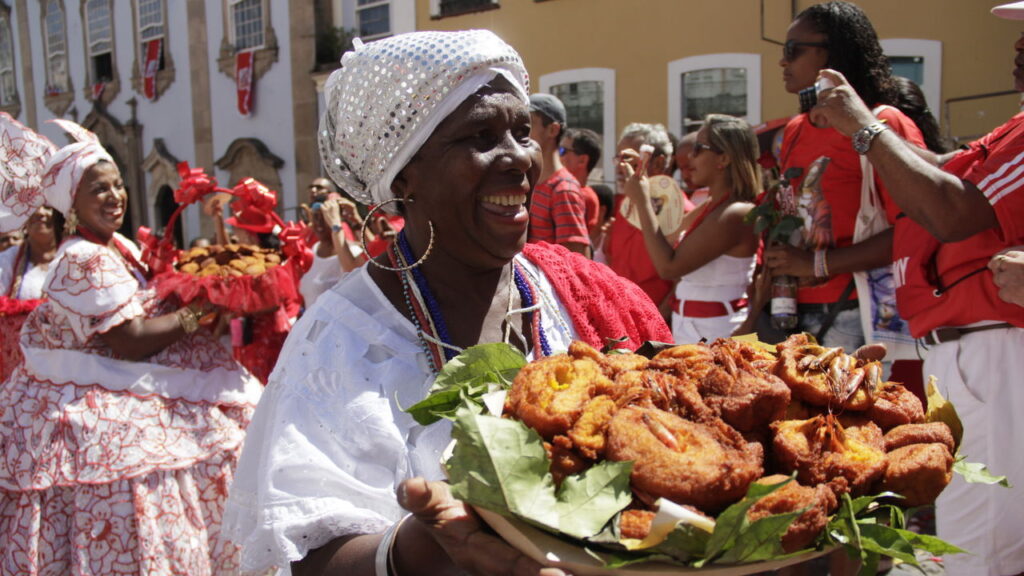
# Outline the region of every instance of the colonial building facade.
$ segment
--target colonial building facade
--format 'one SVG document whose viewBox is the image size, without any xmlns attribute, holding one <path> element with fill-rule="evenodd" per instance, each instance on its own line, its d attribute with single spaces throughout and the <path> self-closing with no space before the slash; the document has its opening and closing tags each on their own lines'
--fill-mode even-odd
<svg viewBox="0 0 1024 576">
<path fill-rule="evenodd" d="M 743 116 L 754 124 L 794 114 L 797 100 L 783 90 L 778 62 L 787 27 L 796 13 L 815 2 L 805 0 L 0 0 L 0 108 L 60 143 L 63 137 L 47 119 L 71 118 L 97 133 L 119 164 L 132 198 L 126 233 L 143 224 L 160 231 L 175 207 L 172 196 L 180 160 L 204 168 L 226 186 L 250 175 L 279 191 L 279 207 L 286 218 L 294 219 L 308 182 L 320 173 L 316 136 L 324 81 L 353 35 L 369 41 L 413 30 L 491 28 L 521 52 L 531 73 L 533 90 L 555 93 L 566 102 L 571 124 L 596 129 L 610 150 L 622 126 L 633 121 L 665 123 L 676 135 L 696 128 L 710 110 Z M 947 136 L 958 142 L 983 133 L 1010 116 L 1020 104 L 1010 77 L 1017 26 L 987 14 L 995 0 L 858 0 L 875 25 L 896 71 L 920 83 Z M 189 208 L 177 233 L 182 242 L 211 232 L 210 224 L 197 208 Z M 610 154 L 605 154 L 604 173 L 611 173 Z"/>
</svg>

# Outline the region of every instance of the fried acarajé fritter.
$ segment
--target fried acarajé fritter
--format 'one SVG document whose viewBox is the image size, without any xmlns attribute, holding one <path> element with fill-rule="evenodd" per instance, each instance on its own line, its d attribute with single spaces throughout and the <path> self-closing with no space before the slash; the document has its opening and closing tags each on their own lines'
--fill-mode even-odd
<svg viewBox="0 0 1024 576">
<path fill-rule="evenodd" d="M 663 497 L 682 505 L 692 505 L 705 512 L 715 512 L 743 497 L 750 483 L 762 474 L 763 451 L 760 445 L 747 443 L 735 430 L 718 420 L 707 423 L 698 423 L 686 420 L 674 414 L 652 407 L 629 406 L 619 410 L 608 425 L 606 456 L 611 461 L 634 461 L 631 482 L 633 487 L 654 497 Z"/>
<path fill-rule="evenodd" d="M 772 422 L 783 418 L 791 398 L 790 390 L 784 382 L 768 370 L 773 364 L 768 364 L 762 369 L 757 368 L 752 361 L 760 360 L 760 352 L 750 345 L 733 340 L 718 339 L 712 346 L 717 366 L 709 371 L 699 383 L 698 388 L 705 401 L 728 424 L 743 432 L 763 430 Z"/>
<path fill-rule="evenodd" d="M 651 359 L 650 368 L 673 372 L 682 377 L 697 381 L 705 377 L 710 370 L 715 367 L 715 357 L 710 347 L 702 344 L 688 344 L 676 346 L 660 351 Z"/>
<path fill-rule="evenodd" d="M 772 446 L 775 459 L 781 470 L 787 473 L 795 471 L 801 484 L 808 485 L 829 484 L 837 494 L 848 491 L 855 496 L 863 495 L 884 472 L 886 465 L 886 458 L 882 433 L 878 426 L 867 420 L 856 421 L 848 420 L 848 425 L 844 426 L 833 415 L 824 415 L 801 421 L 779 421 L 770 425 L 774 434 Z"/>
<path fill-rule="evenodd" d="M 647 357 L 638 354 L 625 352 L 618 352 L 611 354 L 604 354 L 583 341 L 575 341 L 569 346 L 568 355 L 576 359 L 589 359 L 597 363 L 606 377 L 613 379 L 620 374 L 629 371 L 646 369 L 650 361 Z"/>
<path fill-rule="evenodd" d="M 649 403 L 660 409 L 675 413 L 687 419 L 698 421 L 704 421 L 715 418 L 716 414 L 705 402 L 698 391 L 696 384 L 689 380 L 665 371 L 647 369 L 621 373 L 614 379 L 614 390 L 608 393 L 616 398 L 620 405 Z"/>
<path fill-rule="evenodd" d="M 942 422 L 930 422 L 901 425 L 891 429 L 884 436 L 886 452 L 891 452 L 906 445 L 937 443 L 944 445 L 952 455 L 954 448 L 954 438 L 948 426 Z"/>
<path fill-rule="evenodd" d="M 788 553 L 803 549 L 811 544 L 828 522 L 828 516 L 837 507 L 837 499 L 833 492 L 824 484 L 813 487 L 802 486 L 795 481 L 791 481 L 755 503 L 747 512 L 748 521 L 753 522 L 768 516 L 788 513 L 808 508 L 805 512 L 795 519 L 782 538 L 783 549 Z M 774 485 L 790 479 L 786 475 L 772 475 L 757 480 L 757 484 Z"/>
<path fill-rule="evenodd" d="M 611 382 L 605 377 L 599 365 L 590 358 L 575 359 L 567 355 L 555 355 L 532 362 L 523 367 L 515 378 L 506 400 L 504 412 L 517 418 L 536 431 L 545 439 L 549 440 L 557 435 L 566 434 L 583 412 L 585 406 L 595 394 L 595 387 L 611 387 Z"/>
<path fill-rule="evenodd" d="M 805 334 L 795 334 L 779 345 L 779 361 L 776 367 L 776 373 L 790 388 L 795 398 L 812 405 L 860 412 L 868 409 L 873 405 L 872 391 L 881 384 L 881 365 L 877 361 L 865 362 L 843 353 L 842 348 L 826 348 L 809 342 Z"/>
<path fill-rule="evenodd" d="M 599 395 L 588 401 L 584 407 L 582 412 L 569 431 L 568 436 L 579 453 L 591 460 L 595 460 L 603 456 L 605 448 L 605 433 L 609 422 L 618 409 L 618 405 L 612 397 L 605 395 Z"/>
<path fill-rule="evenodd" d="M 709 346 L 700 344 L 676 346 L 659 352 L 651 361 L 650 367 L 671 372 L 682 378 L 696 382 L 699 393 L 709 407 L 728 424 L 745 433 L 765 428 L 769 422 L 783 418 L 790 399 L 790 391 L 783 382 L 770 372 L 776 361 L 770 354 L 748 344 L 733 340 L 719 339 Z"/>
<path fill-rule="evenodd" d="M 874 404 L 866 411 L 866 416 L 880 426 L 884 431 L 900 425 L 924 422 L 924 409 L 920 400 L 915 394 L 900 384 L 893 382 L 884 382 L 874 392 Z"/>
<path fill-rule="evenodd" d="M 583 457 L 573 450 L 572 442 L 567 436 L 556 436 L 549 442 L 544 442 L 544 448 L 551 463 L 550 470 L 556 485 L 560 485 L 566 476 L 580 473 L 592 466 L 592 461 Z"/>
<path fill-rule="evenodd" d="M 881 489 L 897 493 L 905 497 L 901 504 L 907 506 L 918 506 L 932 503 L 952 479 L 952 467 L 954 460 L 949 450 L 942 443 L 930 443 L 926 444 L 911 444 L 895 449 L 887 454 L 888 465 L 880 485 Z"/>
</svg>

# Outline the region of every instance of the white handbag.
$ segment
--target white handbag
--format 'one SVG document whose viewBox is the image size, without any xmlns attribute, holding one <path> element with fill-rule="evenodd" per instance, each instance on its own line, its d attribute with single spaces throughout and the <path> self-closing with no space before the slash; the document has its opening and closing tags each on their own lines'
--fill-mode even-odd
<svg viewBox="0 0 1024 576">
<path fill-rule="evenodd" d="M 888 351 L 885 360 L 919 359 L 914 338 L 910 335 L 908 323 L 899 316 L 896 305 L 894 278 L 891 265 L 871 270 L 853 272 L 857 290 L 862 326 L 866 342 L 870 344 L 879 343 L 884 344 Z M 861 156 L 862 181 L 860 206 L 855 222 L 853 241 L 856 244 L 890 228 L 875 182 L 873 167 L 865 156 Z M 872 111 L 876 116 L 886 106 L 879 106 Z"/>
</svg>

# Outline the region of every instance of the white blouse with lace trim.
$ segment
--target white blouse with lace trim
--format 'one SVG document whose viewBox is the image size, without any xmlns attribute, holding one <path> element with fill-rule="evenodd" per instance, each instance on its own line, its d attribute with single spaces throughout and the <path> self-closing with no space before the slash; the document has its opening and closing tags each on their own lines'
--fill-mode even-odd
<svg viewBox="0 0 1024 576">
<path fill-rule="evenodd" d="M 400 409 L 422 400 L 434 380 L 413 325 L 395 309 L 371 279 L 365 265 L 323 294 L 294 327 L 250 425 L 225 514 L 225 533 L 243 547 L 242 570 L 258 572 L 276 564 L 280 575 L 290 575 L 289 563 L 301 559 L 310 551 L 342 535 L 380 532 L 404 515 L 395 498 L 395 488 L 404 479 L 416 476 L 441 479 L 440 455 L 450 441 L 450 423 L 443 421 L 424 428 Z M 523 257 L 517 258 L 543 297 L 542 324 L 554 352 L 565 351 L 576 335 L 566 311 L 539 269 Z"/>
</svg>

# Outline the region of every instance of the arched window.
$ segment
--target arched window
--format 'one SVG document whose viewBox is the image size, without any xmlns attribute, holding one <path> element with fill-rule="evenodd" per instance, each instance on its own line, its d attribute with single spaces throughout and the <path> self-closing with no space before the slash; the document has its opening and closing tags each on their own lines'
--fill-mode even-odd
<svg viewBox="0 0 1024 576">
<path fill-rule="evenodd" d="M 169 37 L 167 26 L 166 4 L 164 0 L 133 0 L 134 7 L 133 14 L 135 25 L 135 59 L 132 72 L 132 82 L 133 90 L 150 100 L 155 100 L 168 89 L 175 76 L 174 64 L 168 47 Z"/>
<path fill-rule="evenodd" d="M 223 0 L 224 14 L 224 33 L 218 57 L 218 69 L 226 75 L 234 79 L 236 70 L 236 58 L 239 53 L 252 52 L 252 80 L 260 79 L 278 58 L 278 42 L 272 25 L 269 0 Z"/>
<path fill-rule="evenodd" d="M 88 0 L 82 4 L 82 19 L 85 25 L 84 36 L 86 60 L 87 88 L 85 97 L 105 104 L 111 102 L 120 88 L 119 77 L 116 64 L 114 35 L 112 21 L 112 0 Z"/>
<path fill-rule="evenodd" d="M 699 128 L 705 115 L 712 113 L 727 114 L 744 118 L 753 126 L 761 122 L 761 58 L 759 54 L 724 53 L 690 57 L 670 62 L 668 83 L 669 91 L 669 130 L 680 136 Z"/>
<path fill-rule="evenodd" d="M 17 90 L 15 71 L 14 46 L 12 30 L 10 20 L 10 8 L 0 1 L 0 110 L 7 112 L 16 118 L 20 112 L 20 101 Z"/>
<path fill-rule="evenodd" d="M 591 181 L 614 181 L 613 152 L 617 142 L 615 108 L 615 70 L 602 68 L 585 68 L 555 72 L 541 76 L 539 80 L 539 90 L 557 96 L 566 107 L 568 126 L 574 128 L 588 128 L 601 135 L 603 149 L 601 163 L 591 175 Z"/>
<path fill-rule="evenodd" d="M 59 0 L 51 0 L 46 3 L 44 19 L 44 24 L 47 68 L 47 94 L 56 94 L 68 92 L 69 88 L 65 34 L 65 16 L 62 4 Z"/>
<path fill-rule="evenodd" d="M 44 41 L 46 68 L 46 86 L 44 94 L 44 104 L 55 116 L 63 116 L 73 101 L 72 88 L 68 68 L 66 30 L 66 19 L 63 0 L 47 0 L 43 6 L 42 19 L 42 29 Z"/>
</svg>

